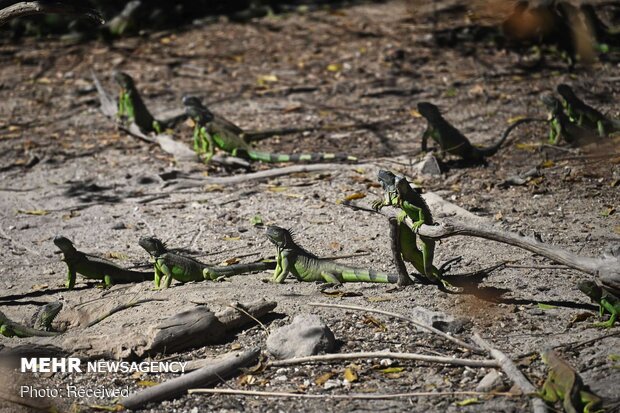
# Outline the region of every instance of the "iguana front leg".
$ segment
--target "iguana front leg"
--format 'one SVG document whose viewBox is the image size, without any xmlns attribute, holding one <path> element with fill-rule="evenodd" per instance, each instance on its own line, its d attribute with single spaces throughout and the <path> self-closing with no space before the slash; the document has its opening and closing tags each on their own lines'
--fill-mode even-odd
<svg viewBox="0 0 620 413">
<path fill-rule="evenodd" d="M 276 259 L 276 269 L 274 270 L 274 274 L 271 281 L 275 283 L 283 283 L 290 271 L 290 261 L 287 256 L 285 252 L 278 252 Z"/>
<path fill-rule="evenodd" d="M 113 285 L 113 280 L 111 276 L 109 275 L 104 275 L 103 279 L 104 287 L 105 288 L 111 288 Z"/>
<path fill-rule="evenodd" d="M 427 152 L 428 147 L 427 146 L 428 138 L 433 136 L 432 135 L 432 127 L 429 125 L 423 133 L 421 143 L 421 149 L 423 152 Z"/>
<path fill-rule="evenodd" d="M 156 288 L 160 289 L 163 282 L 163 288 L 169 288 L 171 284 L 173 278 L 171 269 L 166 265 L 166 263 L 162 260 L 157 263 L 157 268 L 155 278 L 159 280 L 156 284 Z M 160 271 L 158 276 L 157 271 Z"/>
<path fill-rule="evenodd" d="M 67 271 L 67 278 L 65 283 L 65 287 L 70 290 L 73 289 L 76 281 L 76 270 L 74 266 L 67 263 L 68 270 Z"/>
<path fill-rule="evenodd" d="M 156 289 L 159 289 L 161 284 L 161 279 L 163 275 L 165 274 L 161 271 L 159 263 L 155 260 L 154 271 L 154 284 Z"/>
</svg>

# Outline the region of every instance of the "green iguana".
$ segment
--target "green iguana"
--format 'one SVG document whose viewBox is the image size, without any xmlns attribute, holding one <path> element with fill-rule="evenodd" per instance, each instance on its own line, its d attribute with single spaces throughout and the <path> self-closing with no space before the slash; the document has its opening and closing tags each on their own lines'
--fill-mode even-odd
<svg viewBox="0 0 620 413">
<path fill-rule="evenodd" d="M 141 282 L 155 279 L 153 272 L 144 272 L 134 271 L 123 268 L 108 260 L 82 252 L 76 249 L 71 241 L 67 238 L 63 236 L 56 236 L 53 241 L 56 246 L 60 249 L 64 256 L 63 260 L 67 264 L 68 270 L 65 285 L 69 290 L 74 287 L 76 279 L 76 272 L 88 279 L 95 279 L 102 280 L 105 286 L 109 288 L 112 284 Z"/>
<path fill-rule="evenodd" d="M 189 257 L 183 256 L 177 253 L 170 251 L 162 241 L 154 237 L 141 237 L 138 244 L 145 249 L 154 259 L 155 276 L 154 280 L 156 288 L 168 288 L 171 284 L 172 278 L 183 283 L 193 281 L 218 280 L 224 277 L 232 276 L 246 273 L 263 271 L 275 268 L 275 262 L 271 261 L 266 261 L 244 264 L 235 264 L 227 266 L 216 266 L 208 265 Z"/>
<path fill-rule="evenodd" d="M 53 302 L 39 308 L 33 316 L 33 322 L 34 328 L 20 324 L 9 319 L 4 313 L 0 312 L 0 334 L 1 334 L 7 337 L 20 337 L 20 338 L 37 336 L 48 337 L 60 335 L 60 332 L 48 331 L 51 327 L 52 322 L 62 308 L 62 302 Z"/>
<path fill-rule="evenodd" d="M 541 398 L 550 403 L 555 403 L 562 400 L 562 407 L 566 413 L 590 413 L 601 412 L 602 399 L 591 391 L 583 382 L 581 378 L 578 374 L 567 362 L 561 359 L 553 350 L 549 349 L 541 353 L 542 360 L 549 366 L 549 371 L 548 376 L 544 383 L 542 390 L 539 394 Z"/>
<path fill-rule="evenodd" d="M 185 114 L 179 114 L 168 119 L 156 120 L 146 106 L 139 92 L 136 87 L 133 79 L 126 73 L 119 71 L 115 71 L 113 77 L 120 87 L 117 116 L 122 119 L 126 119 L 130 123 L 134 122 L 143 133 L 148 133 L 154 131 L 159 134 L 165 129 L 173 127 L 179 122 L 186 118 Z"/>
<path fill-rule="evenodd" d="M 561 84 L 557 86 L 557 91 L 563 99 L 563 103 L 567 113 L 571 120 L 580 126 L 591 129 L 596 129 L 602 138 L 612 132 L 620 131 L 620 122 L 609 118 L 596 109 L 588 105 L 576 96 L 574 92 L 570 86 L 566 84 Z"/>
<path fill-rule="evenodd" d="M 195 121 L 194 136 L 194 149 L 199 155 L 203 155 L 206 163 L 214 156 L 215 146 L 235 156 L 257 161 L 267 162 L 328 161 L 341 160 L 355 162 L 357 158 L 343 154 L 324 154 L 320 153 L 300 154 L 277 154 L 253 150 L 243 136 L 239 134 L 239 127 L 231 128 L 228 124 L 217 120 L 212 112 L 202 104 L 198 98 L 186 95 L 183 99 L 187 115 Z"/>
<path fill-rule="evenodd" d="M 578 289 L 588 296 L 591 300 L 599 305 L 599 309 L 600 317 L 603 317 L 606 312 L 610 314 L 610 317 L 608 321 L 595 323 L 594 325 L 598 327 L 612 328 L 620 312 L 620 299 L 610 291 L 598 285 L 592 281 L 583 281 L 578 284 Z"/>
<path fill-rule="evenodd" d="M 332 261 L 320 258 L 296 244 L 290 231 L 274 225 L 266 227 L 266 236 L 277 247 L 276 266 L 271 282 L 283 283 L 289 273 L 293 275 L 300 281 L 314 282 L 319 281 L 338 285 L 345 282 L 399 283 L 399 276 L 377 272 L 373 270 L 357 268 L 338 264 Z"/>
<path fill-rule="evenodd" d="M 549 120 L 550 124 L 549 143 L 556 145 L 562 136 L 567 143 L 574 145 L 579 145 L 585 141 L 596 137 L 597 135 L 594 131 L 578 125 L 578 124 L 571 122 L 570 118 L 565 114 L 561 102 L 556 98 L 550 95 L 542 96 L 542 101 L 550 110 Z"/>
<path fill-rule="evenodd" d="M 486 157 L 490 157 L 496 153 L 507 138 L 512 130 L 524 123 L 536 121 L 545 121 L 541 119 L 529 118 L 519 119 L 510 125 L 505 131 L 500 139 L 494 145 L 484 148 L 480 148 L 473 146 L 467 138 L 457 129 L 448 122 L 441 114 L 437 106 L 428 102 L 419 102 L 417 105 L 418 112 L 427 120 L 428 125 L 422 136 L 422 151 L 427 151 L 427 142 L 428 138 L 433 139 L 439 145 L 442 155 L 446 152 L 460 157 L 467 162 L 476 163 L 483 163 Z"/>
<path fill-rule="evenodd" d="M 386 170 L 379 170 L 378 179 L 382 185 L 384 192 L 383 199 L 373 202 L 373 209 L 378 211 L 385 206 L 391 206 L 402 209 L 397 218 L 399 229 L 400 245 L 402 258 L 406 261 L 411 263 L 418 272 L 423 275 L 426 280 L 446 287 L 450 284 L 442 279 L 443 271 L 436 268 L 433 264 L 435 242 L 430 239 L 420 236 L 421 250 L 417 246 L 417 239 L 415 231 L 423 224 L 430 225 L 434 224 L 430 209 L 421 195 L 410 186 L 405 177 L 397 176 Z M 414 222 L 413 229 L 409 228 L 403 221 L 407 216 Z"/>
</svg>

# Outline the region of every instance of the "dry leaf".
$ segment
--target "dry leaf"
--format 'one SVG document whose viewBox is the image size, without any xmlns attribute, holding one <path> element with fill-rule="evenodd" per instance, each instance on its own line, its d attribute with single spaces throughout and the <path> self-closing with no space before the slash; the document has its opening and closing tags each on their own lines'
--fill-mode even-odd
<svg viewBox="0 0 620 413">
<path fill-rule="evenodd" d="M 478 404 L 481 403 L 478 398 L 469 398 L 455 403 L 457 406 L 462 407 L 474 404 Z"/>
<path fill-rule="evenodd" d="M 334 72 L 338 72 L 342 70 L 342 65 L 337 63 L 332 63 L 327 66 L 327 71 Z"/>
<path fill-rule="evenodd" d="M 320 292 L 324 295 L 332 297 L 356 297 L 363 296 L 363 294 L 359 292 L 346 291 L 336 290 L 323 290 Z"/>
<path fill-rule="evenodd" d="M 350 383 L 354 382 L 358 380 L 358 377 L 356 373 L 352 368 L 348 367 L 347 367 L 344 372 L 344 379 Z"/>
<path fill-rule="evenodd" d="M 46 215 L 50 212 L 49 211 L 40 209 L 34 210 L 25 210 L 19 209 L 18 208 L 17 213 L 32 215 L 36 215 L 39 216 Z"/>
<path fill-rule="evenodd" d="M 555 166 L 555 162 L 552 160 L 547 160 L 540 164 L 540 166 L 543 168 L 547 168 Z"/>
<path fill-rule="evenodd" d="M 354 200 L 361 199 L 366 197 L 366 194 L 358 192 L 345 196 L 344 200 L 349 201 Z"/>
<path fill-rule="evenodd" d="M 220 263 L 220 265 L 225 266 L 236 264 L 240 262 L 240 259 L 235 257 L 227 259 Z"/>
<path fill-rule="evenodd" d="M 35 284 L 31 286 L 31 290 L 34 291 L 38 291 L 43 290 L 48 288 L 48 284 Z"/>
<path fill-rule="evenodd" d="M 124 261 L 128 259 L 128 255 L 121 252 L 109 252 L 106 254 L 108 258 L 112 258 Z"/>
<path fill-rule="evenodd" d="M 149 380 L 139 380 L 136 384 L 141 387 L 152 387 L 158 385 L 159 383 Z"/>
<path fill-rule="evenodd" d="M 317 378 L 315 380 L 315 384 L 319 386 L 321 386 L 331 378 L 335 374 L 332 372 L 328 372 L 321 375 Z"/>
<path fill-rule="evenodd" d="M 373 325 L 383 331 L 387 331 L 387 329 L 385 325 L 377 319 L 374 317 L 369 315 L 365 315 L 363 316 L 364 320 L 364 323 L 367 324 Z"/>
<path fill-rule="evenodd" d="M 528 152 L 535 152 L 540 147 L 540 143 L 516 143 L 514 146 L 518 149 L 527 151 Z"/>
<path fill-rule="evenodd" d="M 403 367 L 389 367 L 387 368 L 386 368 L 379 370 L 381 373 L 388 374 L 400 373 L 404 371 L 406 369 Z"/>
</svg>

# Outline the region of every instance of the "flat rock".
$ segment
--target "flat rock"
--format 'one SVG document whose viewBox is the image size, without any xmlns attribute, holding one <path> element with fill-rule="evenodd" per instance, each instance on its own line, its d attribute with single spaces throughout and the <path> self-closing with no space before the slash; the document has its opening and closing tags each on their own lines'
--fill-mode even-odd
<svg viewBox="0 0 620 413">
<path fill-rule="evenodd" d="M 482 392 L 488 392 L 494 390 L 503 386 L 503 382 L 500 374 L 497 370 L 493 369 L 488 373 L 486 374 L 478 384 L 475 391 Z"/>
<path fill-rule="evenodd" d="M 290 324 L 277 329 L 270 334 L 266 342 L 266 351 L 276 358 L 281 359 L 309 356 L 318 354 L 322 352 L 329 352 L 333 350 L 335 345 L 335 338 L 333 333 L 325 323 L 321 320 L 319 316 L 310 314 L 301 314 L 296 316 Z"/>
<path fill-rule="evenodd" d="M 433 154 L 429 152 L 422 161 L 418 163 L 415 167 L 420 173 L 433 176 L 441 176 L 441 170 L 438 162 L 436 158 Z"/>
</svg>

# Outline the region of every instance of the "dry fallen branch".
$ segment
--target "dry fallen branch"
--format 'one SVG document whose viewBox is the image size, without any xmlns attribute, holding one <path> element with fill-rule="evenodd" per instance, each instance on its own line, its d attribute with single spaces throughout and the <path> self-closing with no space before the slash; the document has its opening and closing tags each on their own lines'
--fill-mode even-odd
<svg viewBox="0 0 620 413">
<path fill-rule="evenodd" d="M 418 327 L 440 336 L 456 344 L 461 347 L 466 348 L 477 353 L 482 353 L 483 349 L 480 348 L 465 342 L 446 333 L 427 324 L 407 316 L 382 310 L 351 305 L 347 305 L 312 302 L 307 305 L 314 306 L 338 308 L 361 311 L 371 312 L 385 315 L 405 320 L 417 326 Z"/>
<path fill-rule="evenodd" d="M 246 390 L 224 389 L 189 389 L 188 394 L 220 394 L 239 395 L 269 397 L 282 397 L 312 399 L 337 399 L 376 400 L 419 397 L 467 396 L 499 396 L 512 397 L 516 395 L 505 392 L 492 393 L 471 391 L 437 392 L 416 392 L 385 394 L 313 394 L 282 392 L 273 392 Z"/>
<path fill-rule="evenodd" d="M 233 353 L 200 369 L 138 392 L 120 401 L 119 404 L 128 409 L 133 410 L 138 409 L 148 403 L 158 402 L 175 398 L 180 396 L 186 393 L 188 389 L 194 388 L 200 386 L 207 386 L 220 381 L 227 377 L 231 377 L 238 372 L 240 368 L 249 366 L 256 362 L 261 351 L 258 348 L 239 353 Z"/>
<path fill-rule="evenodd" d="M 101 25 L 105 22 L 99 11 L 93 8 L 75 1 L 58 0 L 54 1 L 28 1 L 20 2 L 16 1 L 12 4 L 4 8 L 0 9 L 0 26 L 15 18 L 38 14 L 61 14 L 80 15 L 96 21 Z"/>
<path fill-rule="evenodd" d="M 254 180 L 268 179 L 296 173 L 319 172 L 329 170 L 347 169 L 361 166 L 358 164 L 317 163 L 319 164 L 306 164 L 294 165 L 250 173 L 223 177 L 205 177 L 204 179 L 194 180 L 184 183 L 183 188 L 198 187 L 202 187 L 208 184 L 218 184 L 225 185 L 242 183 Z"/>
<path fill-rule="evenodd" d="M 302 357 L 280 360 L 275 360 L 267 362 L 267 367 L 278 367 L 298 364 L 345 360 L 371 358 L 390 358 L 395 359 L 421 361 L 462 366 L 475 367 L 496 368 L 500 366 L 496 360 L 476 360 L 455 358 L 447 356 L 433 356 L 414 353 L 384 352 L 358 352 L 356 353 L 330 354 Z"/>
<path fill-rule="evenodd" d="M 531 238 L 499 230 L 477 226 L 471 226 L 464 224 L 452 222 L 446 222 L 436 226 L 423 225 L 418 229 L 418 234 L 436 240 L 457 235 L 463 235 L 483 238 L 515 246 L 545 257 L 551 260 L 588 274 L 595 276 L 602 285 L 614 291 L 620 291 L 620 259 L 616 256 L 604 256 L 599 258 L 580 256 L 570 251 L 543 243 Z M 407 218 L 407 225 L 411 227 L 413 223 Z"/>
<path fill-rule="evenodd" d="M 166 299 L 157 299 L 151 298 L 153 299 L 145 299 L 134 301 L 129 302 L 115 307 L 103 315 L 92 321 L 88 323 L 86 327 L 91 327 L 104 320 L 105 319 L 118 312 L 135 306 L 144 303 L 155 301 L 169 301 Z"/>
<path fill-rule="evenodd" d="M 491 345 L 478 334 L 474 334 L 473 339 L 478 345 L 488 351 L 489 353 L 496 361 L 510 380 L 512 380 L 519 389 L 525 394 L 532 394 L 537 391 L 536 387 L 531 384 L 507 355 L 496 349 L 491 347 Z M 547 406 L 542 399 L 534 397 L 530 402 L 533 413 L 547 413 Z"/>
</svg>

